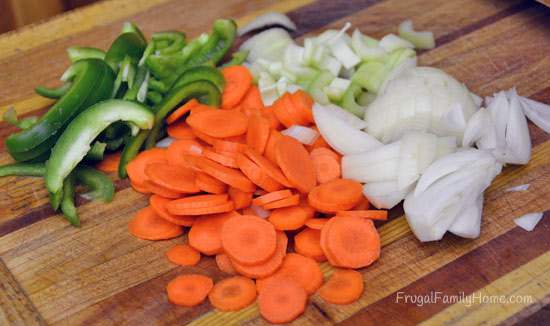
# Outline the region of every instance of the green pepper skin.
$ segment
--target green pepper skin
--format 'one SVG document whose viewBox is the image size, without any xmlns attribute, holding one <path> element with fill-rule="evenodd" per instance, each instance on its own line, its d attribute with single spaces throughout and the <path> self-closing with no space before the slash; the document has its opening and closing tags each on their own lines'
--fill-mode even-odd
<svg viewBox="0 0 550 326">
<path fill-rule="evenodd" d="M 147 78 L 148 70 L 146 66 L 138 66 L 132 87 L 127 91 L 123 97 L 124 100 L 135 101 L 137 100 L 137 96 L 139 92 L 140 88 Z"/>
<path fill-rule="evenodd" d="M 149 129 L 153 126 L 154 116 L 152 112 L 146 107 L 140 104 L 128 101 L 114 99 L 101 102 L 89 108 L 77 116 L 67 127 L 53 148 L 49 159 L 46 164 L 46 169 L 45 180 L 47 189 L 54 194 L 62 188 L 63 181 L 86 155 L 90 148 L 92 142 L 100 133 L 112 123 L 119 121 L 127 121 L 139 128 L 144 129 Z"/>
<path fill-rule="evenodd" d="M 104 60 L 105 56 L 105 52 L 102 50 L 97 48 L 89 47 L 72 46 L 72 47 L 67 48 L 67 53 L 69 58 L 72 63 L 84 59 L 89 59 L 94 58 Z"/>
<path fill-rule="evenodd" d="M 107 144 L 103 142 L 98 141 L 94 141 L 94 142 L 85 157 L 86 160 L 97 161 L 99 161 L 103 159 Z"/>
<path fill-rule="evenodd" d="M 232 55 L 232 56 L 231 60 L 222 65 L 222 67 L 225 67 L 237 65 L 241 65 L 247 59 L 249 52 L 249 51 L 244 50 L 242 51 L 234 52 Z"/>
<path fill-rule="evenodd" d="M 135 23 L 131 22 L 125 22 L 121 31 L 121 33 L 134 33 L 141 37 L 141 38 L 145 40 L 146 39 L 145 36 L 138 26 Z"/>
<path fill-rule="evenodd" d="M 153 42 L 167 41 L 168 45 L 158 50 L 160 55 L 167 54 L 171 54 L 176 53 L 182 50 L 185 45 L 185 34 L 180 32 L 172 31 L 174 32 L 161 32 L 153 33 L 152 38 Z"/>
<path fill-rule="evenodd" d="M 132 32 L 128 32 L 120 35 L 115 40 L 107 52 L 105 56 L 105 62 L 110 66 L 112 70 L 116 72 L 119 70 L 119 66 L 126 56 L 130 57 L 136 63 L 140 60 L 147 45 L 146 41 L 139 34 Z"/>
<path fill-rule="evenodd" d="M 71 89 L 58 101 L 29 129 L 10 135 L 6 140 L 6 146 L 11 155 L 18 161 L 34 159 L 49 151 L 64 128 L 74 117 L 87 108 L 99 101 L 109 98 L 112 92 L 115 75 L 109 67 L 104 61 L 97 59 L 85 59 L 76 62 L 72 67 L 75 72 Z"/>
<path fill-rule="evenodd" d="M 115 189 L 114 185 L 112 181 L 108 176 L 101 172 L 93 168 L 85 166 L 79 166 L 75 171 L 76 178 L 79 183 L 83 185 L 89 190 L 88 194 L 91 198 L 95 199 L 99 199 L 106 203 L 111 202 L 114 196 Z"/>
<path fill-rule="evenodd" d="M 63 188 L 60 189 L 60 190 L 54 193 L 50 192 L 49 193 L 49 198 L 50 204 L 55 212 L 56 211 L 59 209 L 59 208 L 63 199 Z"/>
<path fill-rule="evenodd" d="M 225 80 L 223 76 L 219 70 L 215 68 L 207 66 L 196 66 L 188 69 L 178 78 L 174 84 L 173 88 L 179 88 L 185 85 L 195 81 L 201 80 L 205 80 L 209 81 L 215 85 L 222 92 L 225 84 Z"/>
<path fill-rule="evenodd" d="M 163 97 L 161 93 L 156 91 L 148 91 L 146 97 L 146 99 L 150 102 L 154 104 L 152 105 L 157 105 L 162 101 L 162 97 Z"/>
<path fill-rule="evenodd" d="M 219 19 L 214 22 L 212 35 L 206 43 L 196 55 L 192 56 L 189 60 L 188 65 L 191 66 L 199 65 L 208 61 L 212 61 L 216 64 L 223 58 L 230 48 L 236 38 L 237 30 L 236 24 L 233 20 L 223 19 Z"/>
<path fill-rule="evenodd" d="M 71 83 L 65 83 L 65 84 L 57 88 L 48 88 L 43 86 L 39 86 L 35 88 L 35 92 L 39 95 L 47 98 L 54 99 L 58 99 L 65 95 L 70 89 L 71 87 Z"/>
<path fill-rule="evenodd" d="M 76 182 L 76 178 L 75 174 L 71 174 L 63 181 L 63 192 L 62 199 L 60 205 L 62 211 L 65 219 L 70 222 L 71 225 L 78 227 L 80 226 L 80 221 L 76 207 L 74 203 L 75 191 Z"/>
<path fill-rule="evenodd" d="M 1 166 L 0 167 L 0 177 L 7 176 L 37 176 L 35 177 L 43 176 L 45 172 L 45 165 L 42 163 L 15 163 Z"/>
</svg>

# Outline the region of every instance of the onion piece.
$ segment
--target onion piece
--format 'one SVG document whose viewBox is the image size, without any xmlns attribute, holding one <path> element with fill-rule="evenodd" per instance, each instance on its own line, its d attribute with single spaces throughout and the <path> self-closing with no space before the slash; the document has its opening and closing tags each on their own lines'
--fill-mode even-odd
<svg viewBox="0 0 550 326">
<path fill-rule="evenodd" d="M 254 62 L 260 58 L 272 61 L 281 61 L 282 58 L 287 45 L 294 42 L 287 31 L 281 28 L 271 28 L 255 35 L 242 44 L 239 49 L 240 51 L 245 50 L 250 52 L 247 58 L 247 62 Z"/>
<path fill-rule="evenodd" d="M 399 36 L 404 39 L 414 44 L 415 48 L 422 49 L 431 49 L 435 48 L 435 41 L 433 33 L 428 31 L 414 31 L 413 24 L 411 20 L 405 20 L 400 24 L 398 29 L 399 31 Z"/>
<path fill-rule="evenodd" d="M 338 106 L 333 104 L 323 106 L 325 110 L 329 111 L 334 117 L 338 119 L 343 120 L 348 124 L 355 129 L 363 129 L 367 127 L 366 121 L 362 120 L 352 113 L 346 110 L 345 110 Z"/>
<path fill-rule="evenodd" d="M 404 199 L 406 195 L 412 191 L 413 187 L 412 185 L 407 188 L 399 190 L 396 182 L 392 181 L 387 182 L 380 182 L 368 183 L 363 186 L 363 193 L 370 203 L 374 206 L 379 209 L 391 209 Z"/>
<path fill-rule="evenodd" d="M 483 207 L 483 194 L 481 194 L 475 201 L 472 205 L 468 206 L 460 213 L 456 217 L 453 223 L 449 228 L 448 231 L 458 236 L 465 238 L 471 238 L 471 239 L 479 237 L 480 233 L 482 215 Z"/>
<path fill-rule="evenodd" d="M 257 17 L 246 25 L 238 29 L 238 35 L 241 36 L 252 31 L 266 27 L 271 26 L 281 26 L 294 32 L 297 28 L 295 24 L 289 17 L 284 14 L 276 12 L 268 12 L 268 13 L 261 15 Z"/>
<path fill-rule="evenodd" d="M 541 212 L 537 212 L 539 213 L 530 213 L 514 219 L 514 223 L 525 230 L 530 232 L 533 231 L 536 226 L 542 218 L 543 217 L 543 213 Z"/>
<path fill-rule="evenodd" d="M 550 133 L 550 105 L 540 102 L 535 101 L 525 97 L 519 96 L 519 98 L 523 111 L 528 118 L 536 125 L 547 133 Z"/>
<path fill-rule="evenodd" d="M 311 128 L 306 127 L 298 125 L 294 125 L 280 132 L 282 134 L 293 138 L 305 145 L 312 145 L 317 139 L 319 137 L 319 133 Z"/>
<path fill-rule="evenodd" d="M 492 124 L 490 113 L 485 108 L 481 108 L 476 112 L 475 112 L 467 123 L 464 132 L 464 136 L 462 142 L 462 147 L 471 147 L 475 143 L 482 139 L 488 132 L 494 132 L 494 127 Z M 485 146 L 480 146 L 480 149 L 484 149 Z"/>
<path fill-rule="evenodd" d="M 527 191 L 529 189 L 530 185 L 531 184 L 524 184 L 516 186 L 515 186 L 508 188 L 503 191 L 507 192 L 516 192 Z"/>
<path fill-rule="evenodd" d="M 343 156 L 341 161 L 342 177 L 362 182 L 368 183 L 375 182 L 396 181 L 399 170 L 399 162 L 401 142 L 399 141 L 390 144 L 378 147 L 372 150 L 357 154 L 347 155 Z"/>
<path fill-rule="evenodd" d="M 167 137 L 161 140 L 156 143 L 156 147 L 166 148 L 171 144 L 173 143 L 174 139 L 170 137 Z"/>
<path fill-rule="evenodd" d="M 255 205 L 251 205 L 250 208 L 256 215 L 257 216 L 264 219 L 269 217 L 271 214 L 272 213 L 268 210 L 266 210 L 259 206 Z"/>
<path fill-rule="evenodd" d="M 384 49 L 387 52 L 391 52 L 395 50 L 404 48 L 413 49 L 414 45 L 410 42 L 394 34 L 390 33 L 382 38 L 379 43 L 380 47 Z"/>
<path fill-rule="evenodd" d="M 461 103 L 453 103 L 450 107 L 446 114 L 442 118 L 442 123 L 444 123 L 448 129 L 459 132 L 465 129 L 466 125 L 466 121 Z"/>
</svg>

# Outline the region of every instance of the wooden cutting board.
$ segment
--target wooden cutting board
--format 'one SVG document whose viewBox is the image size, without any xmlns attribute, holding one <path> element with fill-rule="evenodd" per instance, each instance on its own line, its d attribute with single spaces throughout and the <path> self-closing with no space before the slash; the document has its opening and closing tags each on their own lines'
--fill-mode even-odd
<svg viewBox="0 0 550 326">
<path fill-rule="evenodd" d="M 266 11 L 285 11 L 297 24 L 296 38 L 328 28 L 340 28 L 347 20 L 367 34 L 378 37 L 393 31 L 402 20 L 410 17 L 418 29 L 434 31 L 438 48 L 420 53 L 420 64 L 442 68 L 467 84 L 470 89 L 483 96 L 515 86 L 520 94 L 550 104 L 550 9 L 535 1 L 465 0 L 446 1 L 306 0 L 263 1 L 229 0 L 117 0 L 103 2 L 0 37 L 0 113 L 12 106 L 23 116 L 42 114 L 51 103 L 35 95 L 32 88 L 40 84 L 55 86 L 60 75 L 69 64 L 64 51 L 70 45 L 85 45 L 106 48 L 119 32 L 122 22 L 131 20 L 139 24 L 148 35 L 154 31 L 178 29 L 192 36 L 208 31 L 215 17 L 233 17 L 241 24 Z M 340 323 L 352 325 L 425 323 L 494 324 L 519 322 L 549 324 L 550 314 L 550 137 L 530 123 L 533 146 L 532 159 L 528 165 L 506 167 L 486 193 L 482 233 L 478 239 L 468 240 L 448 235 L 440 242 L 421 244 L 412 235 L 399 208 L 392 210 L 390 221 L 378 225 L 384 247 L 380 261 L 363 271 L 366 287 L 363 297 L 356 303 L 344 306 L 327 305 L 317 296 L 312 297 L 305 314 L 294 323 L 312 325 Z M 255 305 L 237 313 L 219 313 L 206 303 L 192 309 L 177 307 L 167 303 L 164 287 L 169 280 L 180 273 L 199 272 L 218 280 L 224 277 L 215 267 L 214 259 L 204 258 L 197 267 L 177 268 L 164 258 L 166 249 L 183 240 L 152 242 L 135 239 L 127 233 L 127 222 L 137 210 L 147 205 L 147 197 L 133 191 L 126 180 L 118 181 L 115 200 L 108 204 L 79 200 L 82 228 L 73 228 L 50 209 L 43 182 L 38 178 L 0 177 L 0 324 L 28 325 L 39 324 L 124 324 L 139 325 L 192 323 L 203 325 L 264 324 Z M 543 211 L 546 215 L 534 231 L 529 233 L 515 226 L 512 219 L 527 213 Z M 0 121 L 0 163 L 11 162 L 2 140 L 15 129 Z M 507 187 L 530 183 L 528 192 L 506 192 Z M 432 300 L 421 305 L 414 295 L 432 296 Z M 473 295 L 473 302 L 455 302 L 462 295 Z M 323 264 L 323 271 L 328 275 L 332 268 Z"/>
</svg>

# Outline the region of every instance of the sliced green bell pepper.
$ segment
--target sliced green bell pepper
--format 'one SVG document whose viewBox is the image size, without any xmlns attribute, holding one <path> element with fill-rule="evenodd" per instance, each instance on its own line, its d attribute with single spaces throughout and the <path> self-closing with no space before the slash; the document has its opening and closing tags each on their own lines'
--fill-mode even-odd
<svg viewBox="0 0 550 326">
<path fill-rule="evenodd" d="M 48 88 L 43 86 L 39 86 L 35 88 L 35 92 L 39 95 L 48 98 L 54 99 L 58 99 L 65 95 L 70 89 L 72 85 L 68 82 L 57 88 Z"/>
<path fill-rule="evenodd" d="M 103 159 L 107 144 L 103 142 L 98 141 L 94 141 L 94 142 L 85 157 L 85 160 L 95 161 L 99 161 Z"/>
<path fill-rule="evenodd" d="M 76 207 L 74 202 L 76 182 L 76 177 L 74 173 L 72 173 L 64 180 L 63 185 L 62 197 L 60 205 L 62 211 L 65 219 L 70 222 L 71 225 L 78 227 L 80 226 L 80 221 Z"/>
<path fill-rule="evenodd" d="M 250 51 L 245 50 L 241 51 L 233 52 L 231 60 L 222 65 L 222 67 L 224 67 L 236 65 L 241 65 L 247 59 L 249 52 Z"/>
<path fill-rule="evenodd" d="M 105 202 L 111 202 L 114 196 L 115 189 L 114 185 L 112 181 L 108 176 L 101 172 L 93 168 L 85 166 L 79 166 L 75 171 L 77 181 L 88 189 L 87 195 L 93 199 L 99 199 Z"/>
<path fill-rule="evenodd" d="M 89 47 L 72 46 L 67 49 L 67 53 L 70 60 L 73 63 L 80 60 L 94 58 L 104 60 L 106 53 L 102 50 L 97 48 Z"/>
<path fill-rule="evenodd" d="M 208 66 L 196 66 L 188 69 L 183 72 L 174 84 L 173 88 L 178 88 L 192 82 L 200 80 L 205 80 L 209 81 L 215 85 L 222 92 L 225 84 L 225 80 L 223 76 L 219 70 L 215 68 Z"/>
<path fill-rule="evenodd" d="M 167 54 L 171 54 L 179 52 L 184 48 L 185 44 L 185 34 L 180 32 L 172 31 L 174 32 L 158 32 L 152 34 L 152 41 L 158 44 L 158 42 L 163 41 L 167 43 L 165 47 L 159 47 L 158 53 L 162 55 Z"/>
<path fill-rule="evenodd" d="M 10 107 L 3 115 L 3 120 L 6 122 L 23 130 L 29 129 L 31 127 L 38 121 L 38 117 L 34 116 L 29 117 L 22 119 L 18 119 L 17 114 L 14 108 Z"/>
<path fill-rule="evenodd" d="M 0 177 L 7 176 L 43 176 L 45 172 L 45 167 L 43 163 L 15 163 L 1 166 L 0 167 Z"/>
<path fill-rule="evenodd" d="M 116 72 L 119 70 L 119 66 L 122 61 L 128 56 L 136 63 L 140 60 L 147 45 L 146 41 L 143 37 L 136 33 L 132 32 L 127 32 L 118 36 L 113 43 L 110 48 L 107 52 L 105 56 L 105 60 L 112 70 Z"/>
</svg>

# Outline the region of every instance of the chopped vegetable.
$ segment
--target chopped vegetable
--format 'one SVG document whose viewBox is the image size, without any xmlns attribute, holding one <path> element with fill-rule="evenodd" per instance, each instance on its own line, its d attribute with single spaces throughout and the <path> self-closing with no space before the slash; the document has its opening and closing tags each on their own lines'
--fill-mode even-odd
<svg viewBox="0 0 550 326">
<path fill-rule="evenodd" d="M 253 280 L 240 276 L 234 276 L 223 280 L 216 283 L 208 295 L 210 303 L 217 309 L 221 311 L 236 311 L 244 308 L 252 304 L 255 300 L 257 295 L 256 286 Z"/>
<path fill-rule="evenodd" d="M 435 41 L 434 36 L 432 32 L 425 31 L 421 32 L 415 31 L 414 32 L 412 20 L 404 20 L 399 26 L 399 36 L 413 44 L 415 48 L 422 49 L 430 49 L 435 48 Z"/>
<path fill-rule="evenodd" d="M 328 303 L 337 304 L 348 304 L 353 302 L 360 298 L 364 289 L 364 285 L 363 276 L 358 272 L 353 270 L 339 269 L 334 272 L 326 283 L 320 288 L 319 293 L 320 297 Z"/>
<path fill-rule="evenodd" d="M 192 226 L 189 232 L 188 237 L 189 245 L 206 255 L 212 255 L 222 253 L 222 249 L 221 234 L 224 223 L 230 219 L 236 217 L 240 217 L 239 213 L 232 212 L 227 213 L 204 216 L 196 220 L 196 221 Z"/>
<path fill-rule="evenodd" d="M 213 280 L 206 276 L 197 274 L 185 274 L 177 277 L 168 283 L 167 288 L 168 300 L 177 305 L 188 307 L 193 307 L 202 303 L 206 298 L 213 287 Z"/>
<path fill-rule="evenodd" d="M 542 211 L 538 213 L 530 213 L 514 219 L 514 223 L 525 230 L 530 232 L 533 231 L 536 226 L 543 216 L 543 215 Z"/>
<path fill-rule="evenodd" d="M 166 220 L 158 216 L 153 209 L 149 207 L 146 207 L 137 212 L 137 213 L 129 223 L 128 227 L 131 234 L 138 238 L 148 240 L 161 240 L 174 238 L 180 236 L 183 232 L 181 227 Z"/>
<path fill-rule="evenodd" d="M 326 258 L 320 244 L 321 231 L 318 229 L 309 228 L 309 227 L 303 230 L 296 235 L 294 239 L 295 243 L 295 248 L 296 252 L 307 257 L 313 258 L 315 261 L 321 262 L 326 261 Z M 311 219 L 307 221 L 314 220 Z"/>
<path fill-rule="evenodd" d="M 306 205 L 297 205 L 299 206 L 294 206 L 275 209 L 273 210 L 267 220 L 278 230 L 284 231 L 289 230 L 296 230 L 300 228 L 305 225 L 305 222 L 313 217 L 315 213 L 314 209 Z"/>
<path fill-rule="evenodd" d="M 308 203 L 317 210 L 323 212 L 328 213 L 351 209 L 358 204 L 362 196 L 362 189 L 361 184 L 355 181 L 347 179 L 335 179 L 335 180 L 322 184 L 312 189 L 308 196 Z"/>
<path fill-rule="evenodd" d="M 183 266 L 194 266 L 199 262 L 201 257 L 199 252 L 193 248 L 186 244 L 178 244 L 173 247 L 166 252 L 167 259 L 175 264 Z"/>
<path fill-rule="evenodd" d="M 259 294 L 258 298 L 258 302 L 260 310 L 260 314 L 268 321 L 272 323 L 286 323 L 292 321 L 304 312 L 307 301 L 307 292 L 295 280 L 284 277 L 278 277 L 270 280 L 264 285 L 262 290 Z"/>
<path fill-rule="evenodd" d="M 250 22 L 245 26 L 238 29 L 238 35 L 241 36 L 248 33 L 268 26 L 272 26 L 276 25 L 284 27 L 289 30 L 293 31 L 296 30 L 296 25 L 286 15 L 281 13 L 275 12 L 269 12 L 262 15 L 258 16 Z"/>
</svg>

